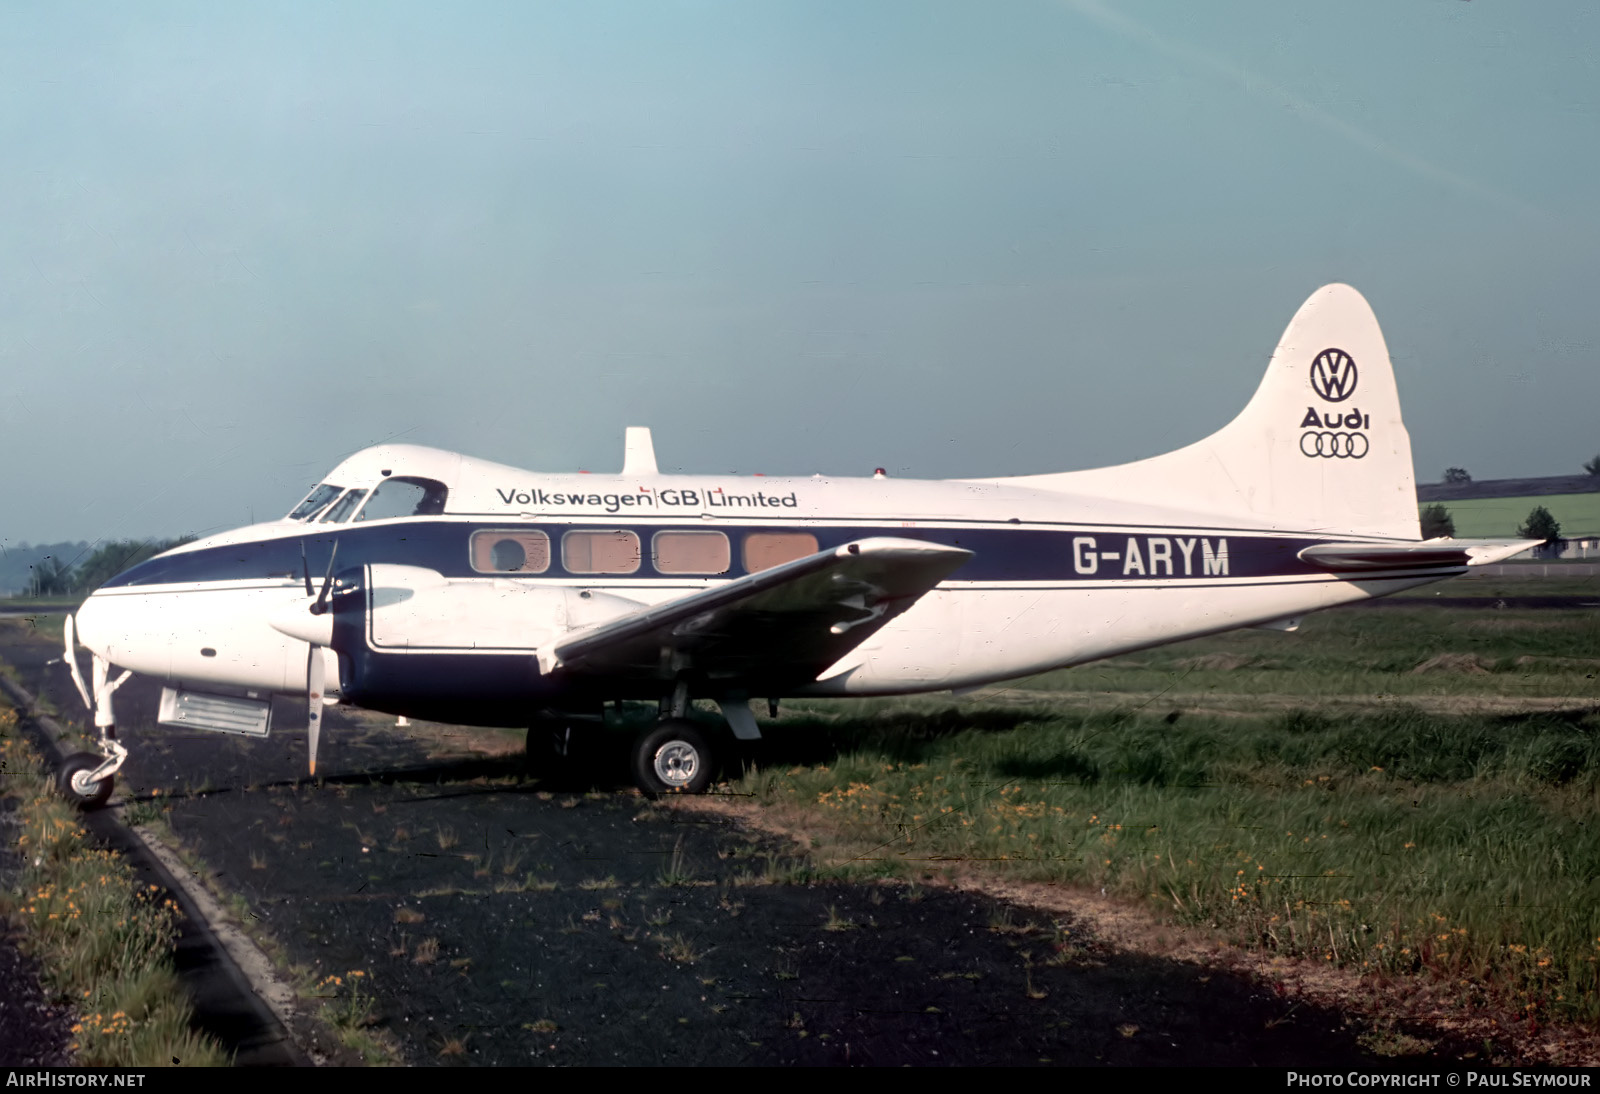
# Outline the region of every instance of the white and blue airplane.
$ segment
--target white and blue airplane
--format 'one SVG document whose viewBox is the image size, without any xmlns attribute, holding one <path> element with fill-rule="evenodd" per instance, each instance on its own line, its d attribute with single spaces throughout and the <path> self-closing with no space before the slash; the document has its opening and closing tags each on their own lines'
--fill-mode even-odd
<svg viewBox="0 0 1600 1094">
<path fill-rule="evenodd" d="M 165 681 L 160 718 L 166 724 L 266 735 L 275 693 L 305 696 L 313 776 L 323 707 L 334 702 L 402 716 L 476 725 L 529 727 L 530 750 L 551 739 L 558 754 L 600 728 L 607 701 L 657 700 L 661 718 L 633 742 L 632 775 L 646 794 L 706 789 L 722 738 L 685 717 L 693 700 L 714 700 L 738 740 L 760 737 L 751 698 L 874 696 L 966 689 L 1244 626 L 1294 628 L 1305 613 L 1438 581 L 1529 548 L 1533 541 L 1421 540 L 1411 455 L 1387 348 L 1369 305 L 1354 289 L 1336 284 L 1319 289 L 1294 316 L 1245 410 L 1213 436 L 1168 454 L 1111 468 L 1019 477 L 945 481 L 661 475 L 647 429 L 629 428 L 621 474 L 541 474 L 425 447 L 384 444 L 348 457 L 283 518 L 190 542 L 133 567 L 93 593 L 66 626 L 67 663 L 100 731 L 100 752 L 73 756 L 61 774 L 62 790 L 85 805 L 105 802 L 128 751 L 116 739 L 113 692 L 134 671 Z M 92 689 L 82 681 L 75 641 L 93 652 Z"/>
</svg>

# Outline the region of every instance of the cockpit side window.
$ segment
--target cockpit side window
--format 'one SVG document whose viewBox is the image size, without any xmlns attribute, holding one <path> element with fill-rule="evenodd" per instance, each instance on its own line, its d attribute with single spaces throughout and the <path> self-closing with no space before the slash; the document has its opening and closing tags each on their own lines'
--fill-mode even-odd
<svg viewBox="0 0 1600 1094">
<path fill-rule="evenodd" d="M 358 522 L 405 517 L 438 515 L 444 511 L 448 490 L 444 483 L 425 478 L 406 476 L 396 476 L 383 480 L 375 489 L 371 498 L 354 519 Z"/>
<path fill-rule="evenodd" d="M 286 519 L 295 520 L 308 520 L 330 503 L 342 491 L 341 487 L 324 483 L 316 486 L 299 505 L 292 510 Z"/>
<path fill-rule="evenodd" d="M 357 489 L 348 491 L 333 505 L 321 519 L 321 523 L 340 523 L 346 520 L 367 494 L 366 490 Z"/>
</svg>

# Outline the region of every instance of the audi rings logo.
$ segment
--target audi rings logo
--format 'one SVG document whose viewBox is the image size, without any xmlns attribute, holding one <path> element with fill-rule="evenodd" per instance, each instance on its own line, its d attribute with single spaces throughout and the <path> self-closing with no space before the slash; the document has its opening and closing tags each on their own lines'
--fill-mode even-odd
<svg viewBox="0 0 1600 1094">
<path fill-rule="evenodd" d="M 1331 402 L 1342 402 L 1353 394 L 1357 385 L 1358 373 L 1354 359 L 1340 349 L 1330 348 L 1319 353 L 1311 365 L 1310 380 L 1315 391 L 1322 398 Z"/>
<path fill-rule="evenodd" d="M 1303 432 L 1300 441 L 1300 449 L 1305 456 L 1344 459 L 1361 459 L 1369 452 L 1369 440 L 1363 432 L 1326 432 Z"/>
</svg>

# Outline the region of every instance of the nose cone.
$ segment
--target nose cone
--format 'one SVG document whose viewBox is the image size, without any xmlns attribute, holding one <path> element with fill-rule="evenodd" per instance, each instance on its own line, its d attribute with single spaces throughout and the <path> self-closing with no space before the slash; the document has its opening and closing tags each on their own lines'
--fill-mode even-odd
<svg viewBox="0 0 1600 1094">
<path fill-rule="evenodd" d="M 79 608 L 74 617 L 75 629 L 78 641 L 95 653 L 106 656 L 107 623 L 104 601 L 92 594 Z"/>
<path fill-rule="evenodd" d="M 161 628 L 161 612 L 152 612 L 147 597 L 97 593 L 90 596 L 75 614 L 75 628 L 79 642 L 107 661 L 138 672 L 165 677 L 169 673 L 171 661 L 171 635 Z"/>
</svg>

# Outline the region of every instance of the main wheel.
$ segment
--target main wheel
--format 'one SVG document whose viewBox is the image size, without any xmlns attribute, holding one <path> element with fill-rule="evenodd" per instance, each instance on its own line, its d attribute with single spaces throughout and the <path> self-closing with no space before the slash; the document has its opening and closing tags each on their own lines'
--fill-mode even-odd
<svg viewBox="0 0 1600 1094">
<path fill-rule="evenodd" d="M 666 720 L 641 735 L 634 746 L 632 767 L 635 783 L 647 796 L 656 797 L 666 793 L 701 793 L 710 785 L 713 774 L 713 757 L 709 742 L 703 731 L 692 723 L 681 720 Z"/>
<path fill-rule="evenodd" d="M 87 776 L 103 762 L 103 757 L 93 753 L 82 752 L 72 755 L 65 762 L 59 773 L 57 783 L 59 791 L 70 801 L 81 809 L 93 809 L 104 805 L 113 791 L 114 779 L 110 777 L 90 781 Z"/>
</svg>

